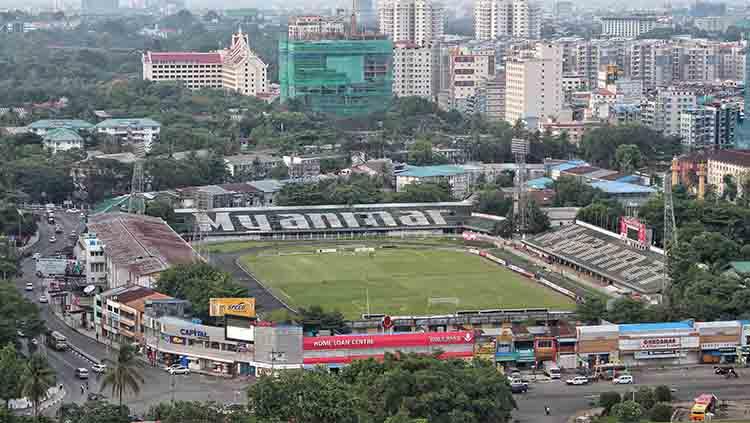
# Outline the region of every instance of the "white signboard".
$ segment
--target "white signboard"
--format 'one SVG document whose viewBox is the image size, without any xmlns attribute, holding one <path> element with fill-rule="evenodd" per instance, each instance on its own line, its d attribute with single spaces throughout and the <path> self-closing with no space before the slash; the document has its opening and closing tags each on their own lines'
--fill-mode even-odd
<svg viewBox="0 0 750 423">
<path fill-rule="evenodd" d="M 65 275 L 67 266 L 69 261 L 68 259 L 46 258 L 40 258 L 36 263 L 36 270 L 44 275 Z"/>
<path fill-rule="evenodd" d="M 721 343 L 704 343 L 700 346 L 702 350 L 716 350 L 730 348 L 734 348 L 738 345 L 737 342 L 723 342 Z"/>
<path fill-rule="evenodd" d="M 697 349 L 699 346 L 699 336 L 661 336 L 657 337 L 648 337 L 637 339 L 619 339 L 619 349 L 626 351 L 640 351 L 663 350 L 688 349 Z"/>
</svg>

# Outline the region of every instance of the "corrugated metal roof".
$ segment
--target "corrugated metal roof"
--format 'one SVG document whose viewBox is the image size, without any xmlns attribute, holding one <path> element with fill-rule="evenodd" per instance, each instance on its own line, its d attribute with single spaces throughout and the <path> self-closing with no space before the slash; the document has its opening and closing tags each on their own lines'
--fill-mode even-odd
<svg viewBox="0 0 750 423">
<path fill-rule="evenodd" d="M 75 131 L 67 128 L 56 128 L 48 131 L 44 137 L 44 141 L 73 141 L 82 142 L 83 138 Z"/>
<path fill-rule="evenodd" d="M 149 118 L 116 118 L 114 119 L 108 119 L 103 121 L 96 125 L 96 129 L 107 128 L 119 128 L 123 127 L 134 128 L 157 127 L 161 127 L 161 124 Z"/>
<path fill-rule="evenodd" d="M 738 273 L 750 273 L 750 261 L 729 261 L 729 266 Z"/>
<path fill-rule="evenodd" d="M 591 183 L 592 187 L 599 189 L 607 193 L 614 194 L 623 194 L 632 193 L 649 194 L 657 192 L 653 188 L 624 182 L 610 181 L 595 181 Z"/>
<path fill-rule="evenodd" d="M 397 176 L 423 177 L 451 176 L 466 173 L 465 167 L 454 165 L 437 165 L 433 166 L 407 166 L 405 170 L 397 173 Z"/>
<path fill-rule="evenodd" d="M 669 330 L 692 329 L 693 327 L 690 322 L 663 322 L 661 323 L 652 323 L 630 324 L 623 324 L 619 325 L 619 330 L 621 333 L 636 332 L 661 331 Z"/>
<path fill-rule="evenodd" d="M 538 178 L 527 181 L 527 186 L 531 188 L 538 189 L 543 189 L 553 184 L 554 181 L 550 178 L 546 177 L 541 177 L 539 178 Z"/>
<path fill-rule="evenodd" d="M 88 122 L 82 120 L 76 119 L 46 119 L 33 122 L 28 127 L 32 129 L 45 129 L 47 130 L 55 128 L 67 128 L 76 130 L 89 129 L 93 128 L 95 126 Z"/>
</svg>

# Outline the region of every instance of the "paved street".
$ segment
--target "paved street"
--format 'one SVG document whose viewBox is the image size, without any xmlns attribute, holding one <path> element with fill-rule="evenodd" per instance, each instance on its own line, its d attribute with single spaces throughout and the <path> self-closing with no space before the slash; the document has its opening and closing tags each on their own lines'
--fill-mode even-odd
<svg viewBox="0 0 750 423">
<path fill-rule="evenodd" d="M 142 414 L 152 405 L 165 401 L 176 400 L 212 400 L 229 403 L 244 401 L 244 388 L 248 383 L 238 380 L 228 380 L 211 376 L 193 374 L 185 376 L 172 377 L 162 370 L 148 367 L 144 365 L 143 376 L 145 380 L 141 393 L 136 397 L 127 397 L 125 401 L 135 413 Z M 41 351 L 47 355 L 51 366 L 56 370 L 59 382 L 66 386 L 67 393 L 64 402 L 84 402 L 85 396 L 80 392 L 81 381 L 75 378 L 74 371 L 79 367 L 89 368 L 92 363 L 72 351 L 58 352 L 41 346 Z M 70 343 L 101 361 L 110 356 L 106 346 L 71 329 L 49 310 L 50 305 L 39 304 L 42 316 L 48 328 L 63 333 Z M 31 251 L 39 252 L 44 256 L 52 254 L 73 242 L 66 236 L 74 229 L 80 233 L 83 228 L 78 214 L 67 214 L 63 211 L 57 211 L 56 221 L 64 227 L 64 234 L 59 234 L 56 243 L 49 243 L 50 228 L 45 221 L 40 222 L 40 241 Z M 23 277 L 17 281 L 17 288 L 33 301 L 38 303 L 38 298 L 41 293 L 41 280 L 35 276 L 35 263 L 32 258 L 23 262 Z M 89 390 L 99 392 L 99 380 L 93 373 L 89 383 Z M 34 282 L 35 292 L 23 292 L 25 282 Z M 56 411 L 56 406 L 45 411 L 50 415 Z M 110 393 L 105 391 L 105 395 L 111 397 Z"/>
<path fill-rule="evenodd" d="M 712 366 L 702 366 L 686 370 L 682 369 L 633 371 L 635 385 L 614 385 L 609 382 L 598 382 L 593 384 L 580 386 L 566 386 L 563 380 L 533 384 L 528 393 L 515 396 L 519 410 L 513 414 L 515 419 L 522 423 L 563 423 L 570 416 L 583 409 L 590 408 L 589 403 L 597 398 L 600 393 L 613 390 L 625 393 L 636 390 L 641 386 L 667 385 L 677 390 L 673 394 L 678 400 L 689 401 L 702 393 L 713 393 L 720 399 L 743 399 L 750 400 L 750 369 L 739 369 L 739 379 L 727 379 L 713 374 Z M 544 406 L 549 406 L 553 412 L 551 416 L 544 416 Z"/>
</svg>

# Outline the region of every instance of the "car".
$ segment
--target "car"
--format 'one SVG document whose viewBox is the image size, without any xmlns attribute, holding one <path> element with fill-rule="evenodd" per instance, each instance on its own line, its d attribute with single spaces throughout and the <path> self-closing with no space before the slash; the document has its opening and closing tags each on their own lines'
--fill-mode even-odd
<svg viewBox="0 0 750 423">
<path fill-rule="evenodd" d="M 99 393 L 93 392 L 89 392 L 87 396 L 87 400 L 90 401 L 101 401 L 106 399 L 107 397 L 104 395 Z"/>
<path fill-rule="evenodd" d="M 182 374 L 186 375 L 190 373 L 189 369 L 181 365 L 173 365 L 169 367 L 167 371 L 172 375 L 175 375 Z"/>
<path fill-rule="evenodd" d="M 49 239 L 50 244 L 51 243 L 55 243 L 56 242 L 56 238 L 55 236 L 51 236 Z"/>
<path fill-rule="evenodd" d="M 87 368 L 77 368 L 75 371 L 75 376 L 76 378 L 84 380 L 89 378 L 89 372 Z"/>
<path fill-rule="evenodd" d="M 25 333 L 21 330 L 17 330 L 17 336 L 22 338 L 25 337 Z"/>
<path fill-rule="evenodd" d="M 44 304 L 48 303 L 48 299 L 46 295 L 41 295 L 38 300 L 38 302 Z"/>
<path fill-rule="evenodd" d="M 613 384 L 633 384 L 634 380 L 632 375 L 622 375 L 613 379 Z"/>
<path fill-rule="evenodd" d="M 85 218 L 86 216 L 87 215 L 83 212 L 81 212 L 80 215 L 81 218 Z"/>
<path fill-rule="evenodd" d="M 584 385 L 589 383 L 589 379 L 587 377 L 583 376 L 577 376 L 573 378 L 566 380 L 566 384 L 569 385 Z"/>
<path fill-rule="evenodd" d="M 68 213 L 77 213 L 80 211 L 77 208 L 73 207 L 74 208 L 70 208 L 65 211 Z"/>
<path fill-rule="evenodd" d="M 36 262 L 37 261 L 41 258 L 41 254 L 37 252 L 33 254 L 33 258 Z"/>
<path fill-rule="evenodd" d="M 34 289 L 33 283 L 31 282 L 27 282 L 25 286 L 25 291 L 33 291 Z"/>
<path fill-rule="evenodd" d="M 63 233 L 63 228 L 61 226 L 57 225 L 55 229 L 55 233 L 59 234 Z"/>
<path fill-rule="evenodd" d="M 36 338 L 32 338 L 30 342 L 32 342 L 30 343 L 36 346 L 40 343 L 39 342 Z"/>
<path fill-rule="evenodd" d="M 529 387 L 527 383 L 520 379 L 516 378 L 515 379 L 511 379 L 510 384 L 512 393 L 523 393 L 527 392 Z"/>
<path fill-rule="evenodd" d="M 103 373 L 105 372 L 107 367 L 105 364 L 98 363 L 91 365 L 91 370 L 96 373 Z"/>
<path fill-rule="evenodd" d="M 76 231 L 74 230 L 72 230 L 70 234 L 71 239 L 72 238 L 76 238 L 78 235 Z"/>
</svg>

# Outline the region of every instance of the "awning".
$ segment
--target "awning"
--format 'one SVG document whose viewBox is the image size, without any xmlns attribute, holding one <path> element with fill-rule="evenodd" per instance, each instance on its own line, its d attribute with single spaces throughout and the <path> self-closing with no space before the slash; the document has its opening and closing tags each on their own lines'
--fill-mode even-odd
<svg viewBox="0 0 750 423">
<path fill-rule="evenodd" d="M 520 355 L 516 352 L 498 352 L 495 354 L 495 358 L 496 362 L 502 362 L 517 361 Z"/>
</svg>

